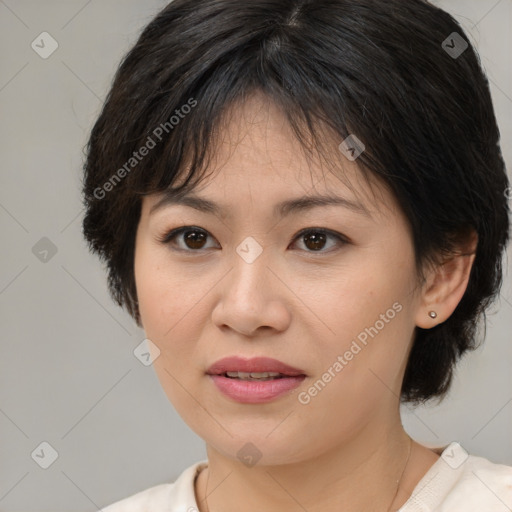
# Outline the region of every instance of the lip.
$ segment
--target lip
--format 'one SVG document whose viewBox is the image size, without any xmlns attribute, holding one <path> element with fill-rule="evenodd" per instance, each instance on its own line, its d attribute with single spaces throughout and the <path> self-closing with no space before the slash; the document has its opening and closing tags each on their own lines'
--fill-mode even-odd
<svg viewBox="0 0 512 512">
<path fill-rule="evenodd" d="M 269 402 L 298 387 L 307 376 L 302 370 L 293 367 L 275 359 L 263 357 L 248 359 L 243 359 L 239 357 L 227 357 L 216 362 L 207 370 L 207 374 L 216 386 L 218 390 L 228 397 L 238 402 L 252 404 Z M 286 376 L 277 379 L 265 381 L 246 381 L 226 377 L 222 374 L 229 371 L 252 372 L 277 372 Z"/>
<path fill-rule="evenodd" d="M 237 356 L 222 358 L 216 362 L 205 372 L 210 375 L 220 375 L 227 372 L 233 372 L 237 371 L 244 372 L 276 372 L 291 377 L 296 377 L 306 374 L 303 370 L 293 367 L 273 358 L 263 357 L 244 359 Z"/>
</svg>

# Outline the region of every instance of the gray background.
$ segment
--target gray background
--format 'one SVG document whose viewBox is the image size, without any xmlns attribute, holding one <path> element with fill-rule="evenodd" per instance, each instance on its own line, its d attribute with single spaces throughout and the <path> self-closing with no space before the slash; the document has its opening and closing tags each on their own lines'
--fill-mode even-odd
<svg viewBox="0 0 512 512">
<path fill-rule="evenodd" d="M 1 341 L 0 374 L 0 511 L 92 511 L 148 487 L 175 479 L 187 466 L 206 457 L 203 441 L 190 431 L 167 400 L 152 369 L 141 364 L 132 352 L 146 336 L 123 311 L 110 300 L 106 286 L 106 275 L 98 259 L 89 254 L 81 234 L 82 211 L 80 193 L 81 152 L 121 56 L 133 45 L 140 31 L 167 2 L 154 0 L 58 1 L 0 0 L 1 71 L 0 76 L 0 126 L 1 156 L 0 219 L 2 242 L 0 280 Z M 512 362 L 511 343 L 512 289 L 508 271 L 501 297 L 489 318 L 486 345 L 462 361 L 450 395 L 439 407 L 403 408 L 404 425 L 416 440 L 435 447 L 457 440 L 471 453 L 512 465 Z M 503 141 L 512 141 L 512 109 L 511 34 L 512 0 L 453 0 L 435 2 L 456 16 L 478 48 L 490 82 Z M 50 33 L 60 47 L 44 60 L 30 46 L 43 30 Z M 45 471 L 30 456 L 44 440 L 58 452 L 58 459 Z M 58 251 L 43 263 L 32 250 L 43 236 L 49 238 Z M 510 143 L 502 147 L 509 170 L 512 156 Z"/>
</svg>

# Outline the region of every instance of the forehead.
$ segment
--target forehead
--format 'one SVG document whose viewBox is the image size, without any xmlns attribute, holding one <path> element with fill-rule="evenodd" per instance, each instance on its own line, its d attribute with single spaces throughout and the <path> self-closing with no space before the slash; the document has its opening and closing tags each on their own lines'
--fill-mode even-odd
<svg viewBox="0 0 512 512">
<path fill-rule="evenodd" d="M 369 212 L 376 209 L 375 192 L 388 204 L 393 202 L 383 184 L 371 178 L 369 183 L 356 161 L 349 161 L 338 148 L 340 142 L 331 134 L 325 134 L 333 139 L 325 141 L 324 152 L 308 154 L 301 145 L 282 110 L 260 93 L 255 93 L 245 103 L 233 105 L 221 119 L 215 145 L 211 152 L 211 158 L 207 176 L 192 190 L 192 195 L 208 199 L 216 205 L 203 201 L 204 210 L 210 209 L 214 213 L 228 216 L 227 208 L 221 205 L 238 204 L 254 207 L 258 204 L 274 204 L 274 214 L 283 214 L 288 209 L 300 209 L 297 198 L 321 197 L 344 201 L 349 208 Z M 160 202 L 165 205 L 180 204 L 179 198 L 166 191 L 145 198 L 151 212 Z M 180 183 L 175 182 L 173 189 Z"/>
</svg>

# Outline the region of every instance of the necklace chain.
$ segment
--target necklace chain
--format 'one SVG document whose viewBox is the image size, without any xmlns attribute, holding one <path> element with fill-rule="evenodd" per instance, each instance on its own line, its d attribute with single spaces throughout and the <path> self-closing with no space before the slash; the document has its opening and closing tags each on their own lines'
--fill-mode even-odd
<svg viewBox="0 0 512 512">
<path fill-rule="evenodd" d="M 397 487 L 391 503 L 387 511 L 388 512 L 390 512 L 392 506 L 395 501 L 398 494 L 398 493 L 403 476 L 408 465 L 411 453 L 412 443 L 412 437 L 411 439 L 409 435 L 409 445 L 407 458 L 404 467 L 398 480 L 397 481 Z"/>
<path fill-rule="evenodd" d="M 409 435 L 409 445 L 407 458 L 403 469 L 397 482 L 397 487 L 389 508 L 388 507 L 387 512 L 390 512 L 391 508 L 397 497 L 401 482 L 406 469 L 408 465 L 411 453 L 412 443 L 412 439 Z M 207 500 L 207 495 L 205 490 L 205 498 L 204 498 L 206 506 L 207 512 L 209 512 L 209 506 Z M 208 488 L 209 472 L 208 477 L 206 484 L 206 489 Z"/>
</svg>

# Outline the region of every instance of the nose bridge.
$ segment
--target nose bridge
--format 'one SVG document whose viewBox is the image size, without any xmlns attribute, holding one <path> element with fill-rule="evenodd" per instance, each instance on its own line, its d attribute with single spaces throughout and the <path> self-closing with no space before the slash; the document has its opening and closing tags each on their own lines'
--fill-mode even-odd
<svg viewBox="0 0 512 512">
<path fill-rule="evenodd" d="M 267 264 L 268 263 L 267 256 L 269 251 L 264 249 L 263 245 L 251 236 L 247 236 L 236 246 L 233 264 L 234 266 L 232 278 L 236 281 L 237 291 L 240 286 L 247 292 L 251 293 L 257 290 L 262 290 L 262 286 L 267 280 L 266 274 L 268 273 Z"/>
<path fill-rule="evenodd" d="M 251 237 L 247 237 L 236 247 L 231 266 L 231 270 L 222 289 L 220 299 L 212 314 L 212 319 L 217 326 L 228 326 L 232 329 L 247 336 L 252 336 L 261 328 L 271 328 L 280 332 L 288 327 L 290 320 L 290 315 L 286 306 L 277 295 L 277 290 L 274 283 L 275 277 L 268 267 L 270 262 L 267 256 L 271 253 L 269 249 L 265 250 L 260 243 Z"/>
<path fill-rule="evenodd" d="M 272 262 L 271 255 L 272 251 L 271 247 L 264 247 L 254 236 L 247 236 L 235 247 L 229 264 L 231 268 L 222 287 L 217 304 L 212 313 L 212 320 L 218 327 L 227 326 L 242 334 L 252 336 L 260 329 L 272 328 L 280 333 L 290 325 L 291 316 L 287 303 L 283 296 L 274 272 L 271 268 L 276 266 L 277 262 Z"/>
</svg>

